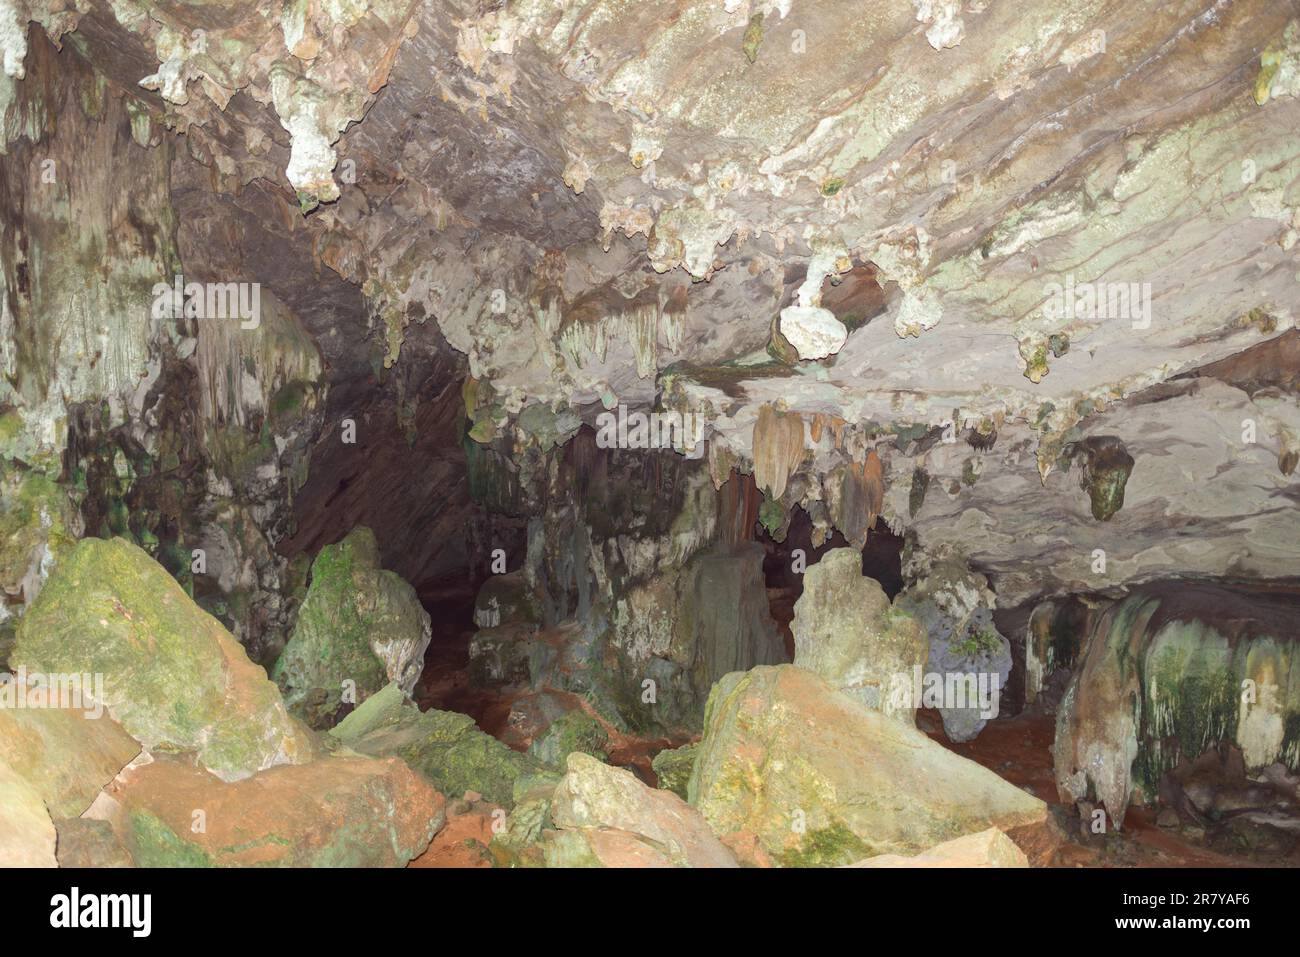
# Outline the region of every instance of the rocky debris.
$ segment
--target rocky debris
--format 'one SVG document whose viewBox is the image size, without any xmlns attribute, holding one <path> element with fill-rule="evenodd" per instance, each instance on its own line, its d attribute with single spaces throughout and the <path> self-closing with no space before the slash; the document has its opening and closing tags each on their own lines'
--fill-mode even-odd
<svg viewBox="0 0 1300 957">
<path fill-rule="evenodd" d="M 547 866 L 541 843 L 544 832 L 553 829 L 552 808 L 553 800 L 561 775 L 555 771 L 543 770 L 539 772 L 520 775 L 515 781 L 512 794 L 513 807 L 506 819 L 504 828 L 496 828 L 490 846 L 493 859 L 498 866 L 513 867 L 534 867 Z"/>
<path fill-rule="evenodd" d="M 715 686 L 706 715 L 706 723 L 689 789 L 690 800 L 720 836 L 751 841 L 756 850 L 781 866 L 825 866 L 845 864 L 878 854 L 914 854 L 953 838 L 995 827 L 1014 834 L 1016 829 L 1042 826 L 1047 816 L 1046 805 L 987 770 L 947 750 L 907 724 L 889 718 L 834 690 L 820 677 L 794 666 L 775 666 L 728 675 Z"/>
<path fill-rule="evenodd" d="M 6 469 L 0 477 L 0 589 L 4 590 L 0 598 L 0 627 L 11 616 L 33 601 L 60 556 L 70 549 L 82 532 L 80 517 L 65 489 L 44 472 Z M 8 423 L 3 420 L 18 417 L 17 411 L 0 417 L 0 436 Z M 10 603 L 18 606 L 11 612 Z"/>
<path fill-rule="evenodd" d="M 493 803 L 510 807 L 517 778 L 538 769 L 538 763 L 528 756 L 514 751 L 477 728 L 473 719 L 466 715 L 432 709 L 422 712 L 397 684 L 389 684 L 364 702 L 329 732 L 330 736 L 356 752 L 375 757 L 398 756 L 444 794 L 459 795 L 469 791 L 477 792 Z"/>
<path fill-rule="evenodd" d="M 533 742 L 529 750 L 530 755 L 548 767 L 563 768 L 570 754 L 580 753 L 603 759 L 610 741 L 608 732 L 601 723 L 581 710 L 570 711 L 554 720 Z"/>
<path fill-rule="evenodd" d="M 551 811 L 553 822 L 559 833 L 547 833 L 543 845 L 548 866 L 737 867 L 733 854 L 718 840 L 698 812 L 673 793 L 646 787 L 628 770 L 608 766 L 586 754 L 576 753 L 569 755 L 566 772 L 555 791 Z"/>
<path fill-rule="evenodd" d="M 899 701 L 895 690 L 901 685 L 912 686 L 914 670 L 925 663 L 927 651 L 926 637 L 913 616 L 892 606 L 878 582 L 863 575 L 861 552 L 852 548 L 837 548 L 827 552 L 804 573 L 804 590 L 796 604 L 792 626 L 795 644 L 795 664 L 824 678 L 833 687 L 869 707 L 911 724 L 918 702 Z"/>
<path fill-rule="evenodd" d="M 147 750 L 195 751 L 201 764 L 224 780 L 234 781 L 279 764 L 302 762 L 311 758 L 312 744 L 306 732 L 291 719 L 276 687 L 216 620 L 198 608 L 172 577 L 140 548 L 122 539 L 104 540 L 84 538 L 60 563 L 19 625 L 11 666 L 46 675 L 103 677 L 103 704 L 113 718 Z"/>
<path fill-rule="evenodd" d="M 698 748 L 697 742 L 672 749 L 665 749 L 656 754 L 652 762 L 652 768 L 657 776 L 660 787 L 671 791 L 684 799 L 688 798 L 688 782 L 693 771 Z"/>
<path fill-rule="evenodd" d="M 1002 693 L 1013 665 L 1010 641 L 998 631 L 992 616 L 996 599 L 985 577 L 967 567 L 959 558 L 939 560 L 914 562 L 925 567 L 910 569 L 918 580 L 896 599 L 899 606 L 913 612 L 928 636 L 929 653 L 924 680 L 918 681 L 909 698 L 922 697 L 913 704 L 940 710 L 946 736 L 953 742 L 972 741 L 989 721 L 1000 713 Z"/>
<path fill-rule="evenodd" d="M 58 701 L 32 706 L 37 689 L 29 688 L 22 693 L 29 706 L 19 707 L 0 701 L 0 758 L 36 788 L 53 818 L 58 819 L 76 817 L 88 809 L 102 788 L 140 754 L 140 744 L 88 698 L 75 706 L 58 707 Z M 6 692 L 17 694 L 11 685 Z"/>
<path fill-rule="evenodd" d="M 366 527 L 355 528 L 338 544 L 324 547 L 313 562 L 311 582 L 291 637 L 272 674 L 284 692 L 287 705 L 314 727 L 329 727 L 343 703 L 358 704 L 391 682 L 396 684 L 409 696 L 423 667 L 424 654 L 431 639 L 431 622 L 411 587 L 397 575 L 380 568 L 378 546 L 373 533 Z"/>
<path fill-rule="evenodd" d="M 56 829 L 38 791 L 4 761 L 0 759 L 0 833 L 0 867 L 56 867 Z"/>
<path fill-rule="evenodd" d="M 55 821 L 57 836 L 57 858 L 59 868 L 121 868 L 134 867 L 135 863 L 107 820 L 77 817 Z"/>
<path fill-rule="evenodd" d="M 424 851 L 445 820 L 443 797 L 400 760 L 336 755 L 301 765 L 276 767 L 235 783 L 226 783 L 185 762 L 161 759 L 130 769 L 108 790 L 112 800 L 100 816 L 109 820 L 136 864 L 142 867 L 271 866 L 294 867 L 401 867 Z"/>
<path fill-rule="evenodd" d="M 998 828 L 990 828 L 984 831 L 947 841 L 917 855 L 907 856 L 888 854 L 865 859 L 848 866 L 860 868 L 951 868 L 1027 868 L 1029 864 L 1025 853 Z"/>
<path fill-rule="evenodd" d="M 1293 771 L 1300 767 L 1300 718 L 1300 669 L 1293 665 L 1296 632 L 1292 607 L 1269 593 L 1250 593 L 1209 584 L 1169 583 L 1142 588 L 1108 608 L 1097 620 L 1077 672 L 1058 711 L 1054 751 L 1057 785 L 1063 801 L 1099 801 L 1116 827 L 1121 824 L 1130 801 L 1143 804 L 1156 801 L 1162 777 L 1182 760 L 1192 761 L 1224 741 L 1240 748 L 1245 769 L 1251 773 L 1280 762 Z"/>
<path fill-rule="evenodd" d="M 486 801 L 461 798 L 448 801 L 446 809 L 447 823 L 435 836 L 426 851 L 408 865 L 413 868 L 489 868 L 495 865 L 490 846 L 504 810 Z"/>
<path fill-rule="evenodd" d="M 723 547 L 697 554 L 679 572 L 663 574 L 619 598 L 614 613 L 612 643 L 620 658 L 618 668 L 605 671 L 620 715 L 634 730 L 698 730 L 706 698 L 715 681 L 729 672 L 782 661 L 786 656 L 779 632 L 770 612 L 762 570 L 763 549 L 751 543 L 731 548 Z M 647 681 L 653 682 L 653 696 L 647 700 Z"/>
</svg>

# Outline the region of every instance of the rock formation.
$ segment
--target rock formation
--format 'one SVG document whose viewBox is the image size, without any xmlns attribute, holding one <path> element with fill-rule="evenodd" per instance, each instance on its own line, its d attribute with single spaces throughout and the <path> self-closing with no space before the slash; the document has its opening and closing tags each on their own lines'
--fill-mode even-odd
<svg viewBox="0 0 1300 957">
<path fill-rule="evenodd" d="M 858 10 L 824 0 L 291 0 L 0 0 L 0 864 L 83 865 L 747 866 L 1292 863 L 1300 852 L 1300 360 L 1300 4 L 1295 0 L 1068 3 L 1061 0 L 880 0 Z"/>
</svg>

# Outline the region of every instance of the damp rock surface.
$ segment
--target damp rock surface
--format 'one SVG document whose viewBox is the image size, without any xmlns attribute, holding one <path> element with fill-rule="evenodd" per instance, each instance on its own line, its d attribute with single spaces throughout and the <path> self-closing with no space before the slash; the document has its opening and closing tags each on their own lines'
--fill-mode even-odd
<svg viewBox="0 0 1300 957">
<path fill-rule="evenodd" d="M 859 550 L 844 548 L 830 550 L 804 574 L 804 589 L 794 609 L 795 664 L 824 678 L 831 686 L 869 707 L 910 723 L 917 703 L 898 701 L 899 685 L 912 686 L 914 669 L 925 664 L 928 640 L 913 616 L 892 606 L 878 582 L 862 575 L 862 558 Z"/>
<path fill-rule="evenodd" d="M 355 705 L 393 681 L 409 696 L 423 666 L 423 655 L 431 639 L 430 619 L 410 586 L 395 574 L 380 567 L 378 545 L 372 531 L 361 526 L 338 543 L 324 548 L 312 564 L 311 582 L 291 636 L 273 672 L 291 710 L 315 727 L 327 725 L 346 698 Z"/>
<path fill-rule="evenodd" d="M 62 561 L 20 623 L 11 664 L 36 674 L 103 677 L 104 705 L 113 719 L 145 748 L 196 752 L 200 763 L 224 780 L 237 780 L 273 766 L 307 760 L 312 746 L 303 728 L 292 720 L 275 686 L 217 621 L 199 608 L 168 573 L 138 547 L 122 539 L 103 540 L 84 538 Z"/>
<path fill-rule="evenodd" d="M 784 665 L 729 675 L 715 686 L 689 787 L 690 800 L 719 835 L 750 836 L 764 859 L 783 866 L 824 866 L 846 864 L 877 854 L 914 854 L 953 838 L 995 827 L 1005 830 L 1041 825 L 1047 814 L 1046 804 L 979 766 L 956 755 L 908 725 L 871 710 L 832 688 L 821 678 L 796 666 Z"/>
<path fill-rule="evenodd" d="M 201 769 L 164 759 L 130 770 L 112 790 L 115 803 L 108 817 L 138 867 L 400 867 L 423 852 L 445 821 L 444 798 L 400 760 L 338 755 L 301 765 L 276 767 L 235 783 L 222 782 Z M 201 814 L 202 828 L 196 828 L 196 814 Z"/>
</svg>

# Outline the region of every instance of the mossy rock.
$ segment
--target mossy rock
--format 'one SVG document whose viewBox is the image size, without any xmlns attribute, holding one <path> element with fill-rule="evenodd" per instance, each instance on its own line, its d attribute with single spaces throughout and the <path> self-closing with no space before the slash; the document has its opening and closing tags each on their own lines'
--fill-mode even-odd
<svg viewBox="0 0 1300 957">
<path fill-rule="evenodd" d="M 755 858 L 793 866 L 832 866 L 883 853 L 913 854 L 953 838 L 987 829 L 1043 825 L 1047 818 L 1047 805 L 982 767 L 950 751 L 907 724 L 889 718 L 836 691 L 820 677 L 794 666 L 785 665 L 729 674 L 716 684 L 708 703 L 704 731 L 688 787 L 689 799 L 721 837 L 744 836 L 756 842 Z"/>
<path fill-rule="evenodd" d="M 421 778 L 399 760 L 376 760 L 355 755 L 338 755 L 296 766 L 279 766 L 240 782 L 225 783 L 183 762 L 163 760 L 128 771 L 119 789 L 119 806 L 114 815 L 115 829 L 134 861 L 141 867 L 401 867 L 423 852 L 445 821 L 445 801 Z"/>
<path fill-rule="evenodd" d="M 691 743 L 675 749 L 666 749 L 658 753 L 652 761 L 652 768 L 658 779 L 658 787 L 672 791 L 684 799 L 687 797 L 687 790 L 690 777 L 693 770 L 698 749 L 698 743 Z"/>
<path fill-rule="evenodd" d="M 50 477 L 40 472 L 11 473 L 0 480 L 0 587 L 10 594 L 21 594 L 28 603 L 34 598 L 48 572 L 75 545 L 79 524 L 75 508 L 65 489 Z"/>
<path fill-rule="evenodd" d="M 569 753 L 580 752 L 603 760 L 609 743 L 608 733 L 599 721 L 582 711 L 572 711 L 556 719 L 532 744 L 529 750 L 530 755 L 549 767 L 563 768 Z"/>
<path fill-rule="evenodd" d="M 194 751 L 203 765 L 225 780 L 235 780 L 275 765 L 310 759 L 312 742 L 292 720 L 275 686 L 220 623 L 200 609 L 165 570 L 136 545 L 121 539 L 88 539 L 81 542 L 61 561 L 19 624 L 11 665 L 47 675 L 102 676 L 106 708 L 130 735 L 151 751 Z"/>
<path fill-rule="evenodd" d="M 456 798 L 468 791 L 476 791 L 490 801 L 509 808 L 513 801 L 515 781 L 521 776 L 541 770 L 537 760 L 513 750 L 477 728 L 473 719 L 466 715 L 432 709 L 423 713 L 396 684 L 390 684 L 359 706 L 332 730 L 329 735 L 357 752 L 376 757 L 399 756 L 443 794 Z"/>
<path fill-rule="evenodd" d="M 380 568 L 377 541 L 369 528 L 357 527 L 339 543 L 324 547 L 313 562 L 309 587 L 290 638 L 272 672 L 291 711 L 316 729 L 331 726 L 345 703 L 357 703 L 394 681 L 409 695 L 423 667 L 424 654 L 431 638 L 431 624 L 412 587 L 395 574 Z"/>
</svg>

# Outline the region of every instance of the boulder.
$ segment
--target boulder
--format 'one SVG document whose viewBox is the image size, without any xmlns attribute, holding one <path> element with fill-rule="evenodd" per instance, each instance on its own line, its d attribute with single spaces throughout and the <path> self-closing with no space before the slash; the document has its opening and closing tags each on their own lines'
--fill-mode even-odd
<svg viewBox="0 0 1300 957">
<path fill-rule="evenodd" d="M 937 561 L 913 560 L 924 567 L 911 569 L 917 580 L 897 598 L 896 605 L 914 614 L 928 637 L 929 653 L 924 681 L 915 682 L 915 705 L 939 710 L 947 737 L 953 742 L 971 741 L 1000 710 L 1001 695 L 1011 670 L 1012 660 L 1010 642 L 994 625 L 993 610 L 996 599 L 985 576 L 970 569 L 961 558 L 949 556 Z"/>
<path fill-rule="evenodd" d="M 224 780 L 237 780 L 272 766 L 310 759 L 312 746 L 309 736 L 291 719 L 276 687 L 218 621 L 201 610 L 162 567 L 136 546 L 122 539 L 83 539 L 62 560 L 20 622 L 11 665 L 48 676 L 83 676 L 93 682 L 102 678 L 103 701 L 112 717 L 148 750 L 194 751 L 203 765 Z"/>
<path fill-rule="evenodd" d="M 582 864 L 612 866 L 737 867 L 734 855 L 721 843 L 697 811 L 671 792 L 647 787 L 629 771 L 604 764 L 589 755 L 576 752 L 568 756 L 567 770 L 554 793 L 551 816 L 561 834 L 546 836 L 546 861 L 552 866 Z"/>
<path fill-rule="evenodd" d="M 612 661 L 600 669 L 598 696 L 609 701 L 631 729 L 641 732 L 697 732 L 710 688 L 725 673 L 786 660 L 785 646 L 770 612 L 762 566 L 765 553 L 761 546 L 751 543 L 730 547 L 722 547 L 695 555 L 683 568 L 654 577 L 618 598 L 613 614 Z M 654 681 L 654 696 L 647 700 L 646 681 Z"/>
<path fill-rule="evenodd" d="M 116 805 L 106 814 L 136 863 L 141 867 L 274 866 L 301 867 L 400 867 L 424 851 L 445 820 L 444 798 L 396 758 L 379 760 L 353 755 L 335 755 L 303 765 L 276 767 L 239 782 L 225 783 L 199 768 L 180 761 L 159 760 L 129 769 L 111 788 Z"/>
<path fill-rule="evenodd" d="M 927 660 L 926 636 L 912 615 L 893 607 L 878 582 L 862 575 L 862 552 L 851 548 L 832 549 L 805 571 L 803 592 L 795 605 L 793 623 L 796 665 L 821 676 L 832 686 L 867 706 L 912 723 L 917 702 L 900 701 L 892 692 L 901 682 L 912 683 L 914 670 Z"/>
<path fill-rule="evenodd" d="M 998 828 L 990 828 L 975 834 L 968 835 L 945 842 L 915 856 L 906 856 L 890 854 L 871 857 L 848 866 L 858 868 L 1027 868 L 1029 864 L 1025 853 Z"/>
<path fill-rule="evenodd" d="M 0 757 L 33 784 L 54 819 L 76 817 L 88 808 L 103 787 L 140 753 L 140 744 L 106 714 L 73 707 L 6 707 L 4 686 L 0 684 Z M 36 690 L 29 688 L 22 693 L 28 697 Z"/>
<path fill-rule="evenodd" d="M 514 782 L 522 775 L 540 769 L 537 761 L 510 748 L 478 729 L 472 717 L 433 709 L 422 712 L 395 683 L 369 698 L 329 733 L 332 737 L 357 752 L 376 757 L 398 756 L 446 795 L 458 796 L 473 790 L 496 804 L 510 806 Z"/>
<path fill-rule="evenodd" d="M 134 866 L 132 859 L 108 821 L 92 818 L 77 817 L 55 821 L 57 836 L 57 854 L 58 866 L 66 868 L 125 868 Z"/>
<path fill-rule="evenodd" d="M 530 755 L 549 767 L 562 768 L 570 754 L 579 753 L 600 757 L 604 755 L 609 742 L 609 736 L 604 726 L 589 714 L 575 709 L 554 720 L 529 748 Z"/>
<path fill-rule="evenodd" d="M 272 673 L 292 711 L 316 728 L 332 726 L 350 691 L 355 691 L 354 704 L 394 682 L 409 696 L 423 668 L 424 654 L 431 639 L 431 623 L 412 587 L 395 574 L 380 567 L 377 542 L 369 528 L 357 527 L 338 543 L 324 547 L 313 562 L 309 587 L 290 638 Z"/>
<path fill-rule="evenodd" d="M 0 477 L 0 590 L 0 610 L 5 608 L 6 598 L 30 604 L 36 597 L 57 560 L 71 550 L 82 529 L 80 518 L 66 491 L 54 479 L 39 471 L 9 470 Z M 8 610 L 0 611 L 0 619 L 9 615 Z"/>
<path fill-rule="evenodd" d="M 0 759 L 0 867 L 56 867 L 56 830 L 38 791 L 4 761 Z"/>
<path fill-rule="evenodd" d="M 652 768 L 658 779 L 659 787 L 669 790 L 683 798 L 687 798 L 687 789 L 698 751 L 698 744 L 693 743 L 674 749 L 666 749 L 659 752 L 652 761 Z"/>
<path fill-rule="evenodd" d="M 725 676 L 710 696 L 704 731 L 689 787 L 690 804 L 698 808 L 717 834 L 736 846 L 751 839 L 772 862 L 786 866 L 825 866 L 845 864 L 879 854 L 914 854 L 950 839 L 994 827 L 1009 831 L 1045 825 L 1047 805 L 982 767 L 947 750 L 910 725 L 886 716 L 835 690 L 821 677 L 794 666 L 775 666 Z"/>
</svg>

